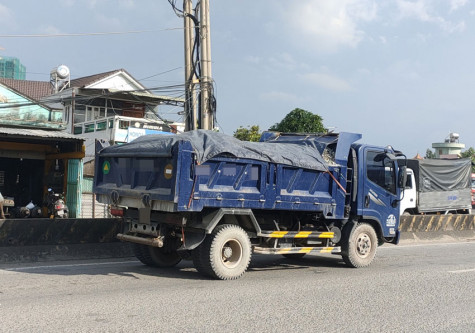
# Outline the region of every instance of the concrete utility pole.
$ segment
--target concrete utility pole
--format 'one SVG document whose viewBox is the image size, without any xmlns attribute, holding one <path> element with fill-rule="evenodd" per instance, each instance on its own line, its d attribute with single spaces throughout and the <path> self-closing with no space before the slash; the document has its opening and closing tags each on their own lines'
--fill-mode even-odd
<svg viewBox="0 0 475 333">
<path fill-rule="evenodd" d="M 195 87 L 194 86 L 198 81 L 193 68 L 193 52 L 194 28 L 192 20 L 187 14 L 191 14 L 192 8 L 192 0 L 184 0 L 183 5 L 184 21 L 185 63 L 185 131 L 197 129 L 197 111 Z"/>
<path fill-rule="evenodd" d="M 192 0 L 184 0 L 183 6 L 184 22 L 185 58 L 185 130 L 202 129 L 212 130 L 214 127 L 214 117 L 211 105 L 213 96 L 212 91 L 211 64 L 211 51 L 209 17 L 209 0 L 201 0 L 199 3 L 199 11 L 200 15 L 199 19 L 192 14 Z M 194 62 L 193 53 L 195 52 L 199 55 L 201 71 L 198 78 L 196 74 L 198 64 Z M 195 31 L 196 25 L 199 25 L 200 36 L 195 36 Z M 195 43 L 195 38 L 199 38 L 199 48 L 194 50 L 198 43 Z M 196 93 L 198 82 L 200 85 L 200 93 Z M 198 95 L 200 99 L 198 104 L 197 100 Z"/>
<path fill-rule="evenodd" d="M 202 73 L 200 78 L 201 84 L 201 125 L 203 129 L 212 130 L 214 126 L 213 116 L 211 108 L 211 102 L 210 98 L 212 97 L 211 91 L 212 87 L 211 68 L 211 54 L 210 29 L 209 0 L 200 0 L 200 18 L 201 60 L 201 69 Z"/>
</svg>

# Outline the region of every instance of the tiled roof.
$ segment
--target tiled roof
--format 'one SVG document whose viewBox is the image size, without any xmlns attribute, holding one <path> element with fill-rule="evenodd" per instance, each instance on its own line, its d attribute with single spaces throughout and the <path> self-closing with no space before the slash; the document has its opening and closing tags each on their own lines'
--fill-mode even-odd
<svg viewBox="0 0 475 333">
<path fill-rule="evenodd" d="M 5 85 L 26 97 L 35 100 L 39 100 L 42 98 L 53 94 L 51 84 L 49 81 L 40 81 L 18 80 L 14 79 L 0 78 L 0 83 Z M 133 78 L 126 70 L 122 69 L 115 70 L 106 72 L 92 75 L 71 80 L 70 83 L 70 87 L 80 88 L 84 88 L 92 84 L 108 77 L 117 73 L 123 72 L 124 73 L 132 78 Z"/>
<path fill-rule="evenodd" d="M 107 72 L 92 75 L 75 79 L 71 80 L 70 82 L 70 86 L 73 87 L 83 88 L 101 80 L 114 74 L 121 72 L 123 72 L 132 77 L 129 73 L 123 69 L 120 69 Z"/>
<path fill-rule="evenodd" d="M 70 86 L 73 87 L 83 88 L 95 82 L 99 81 L 104 78 L 120 71 L 121 70 L 113 70 L 115 71 L 111 71 L 92 75 L 71 80 L 70 82 Z"/>
<path fill-rule="evenodd" d="M 20 80 L 4 78 L 0 78 L 0 83 L 14 90 L 22 95 L 26 97 L 34 100 L 38 100 L 43 97 L 51 95 L 52 89 L 50 82 L 46 81 L 38 81 Z"/>
</svg>

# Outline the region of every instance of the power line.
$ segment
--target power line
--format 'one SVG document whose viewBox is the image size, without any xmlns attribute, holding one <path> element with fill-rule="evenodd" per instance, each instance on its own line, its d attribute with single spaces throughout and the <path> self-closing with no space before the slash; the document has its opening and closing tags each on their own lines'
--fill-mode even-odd
<svg viewBox="0 0 475 333">
<path fill-rule="evenodd" d="M 155 74 L 151 76 L 146 77 L 138 80 L 138 81 L 142 81 L 150 78 L 164 74 L 169 72 L 174 71 L 178 69 L 182 69 L 183 67 L 181 66 L 179 67 L 177 67 L 160 73 Z"/>
<path fill-rule="evenodd" d="M 75 37 L 92 36 L 113 35 L 136 34 L 144 33 L 157 32 L 177 30 L 183 30 L 182 26 L 175 28 L 168 28 L 156 30 L 143 30 L 127 31 L 119 32 L 121 31 L 113 32 L 103 32 L 81 33 L 68 33 L 46 34 L 14 34 L 0 35 L 0 38 L 39 38 L 62 37 Z"/>
</svg>

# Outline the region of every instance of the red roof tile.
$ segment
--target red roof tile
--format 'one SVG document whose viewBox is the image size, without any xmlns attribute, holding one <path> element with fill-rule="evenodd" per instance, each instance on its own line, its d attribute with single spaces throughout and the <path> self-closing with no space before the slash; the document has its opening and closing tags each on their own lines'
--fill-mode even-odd
<svg viewBox="0 0 475 333">
<path fill-rule="evenodd" d="M 26 97 L 34 100 L 38 100 L 46 96 L 51 95 L 52 89 L 50 82 L 44 81 L 39 81 L 19 80 L 4 78 L 0 78 L 0 83 L 14 90 L 22 95 Z"/>
</svg>

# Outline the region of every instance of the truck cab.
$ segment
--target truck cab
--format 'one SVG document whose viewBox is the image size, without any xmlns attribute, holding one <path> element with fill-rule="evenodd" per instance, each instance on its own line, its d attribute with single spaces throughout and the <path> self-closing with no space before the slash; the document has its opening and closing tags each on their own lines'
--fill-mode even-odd
<svg viewBox="0 0 475 333">
<path fill-rule="evenodd" d="M 399 216 L 400 192 L 399 180 L 404 178 L 403 171 L 395 159 L 389 156 L 394 156 L 394 150 L 386 148 L 384 150 L 380 147 L 365 145 L 357 145 L 360 168 L 359 173 L 358 196 L 355 215 L 360 216 L 363 220 L 371 222 L 374 221 L 374 226 L 379 226 L 382 237 L 388 239 L 392 239 L 392 243 L 397 243 L 399 238 L 398 226 Z"/>
<path fill-rule="evenodd" d="M 411 215 L 411 212 L 416 209 L 417 197 L 417 191 L 415 185 L 416 183 L 413 170 L 408 168 L 406 171 L 407 179 L 404 188 L 404 192 L 403 197 L 400 203 L 400 215 Z"/>
</svg>

